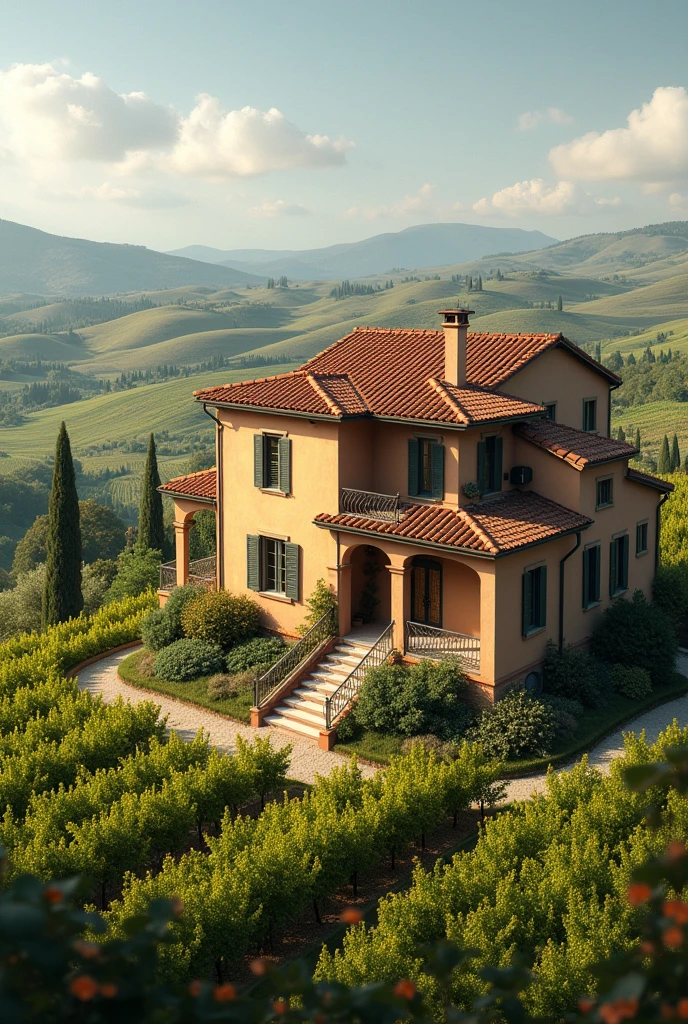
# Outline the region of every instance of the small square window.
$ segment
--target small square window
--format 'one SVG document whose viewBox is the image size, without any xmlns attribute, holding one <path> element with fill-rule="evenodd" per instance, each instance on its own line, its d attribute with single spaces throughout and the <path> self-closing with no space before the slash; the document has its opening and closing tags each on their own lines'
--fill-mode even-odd
<svg viewBox="0 0 688 1024">
<path fill-rule="evenodd" d="M 596 423 L 597 419 L 597 399 L 594 398 L 590 399 L 584 399 L 583 404 L 583 431 L 592 432 L 596 431 L 597 427 Z"/>
<path fill-rule="evenodd" d="M 639 522 L 636 527 L 636 556 L 642 555 L 648 553 L 648 522 Z"/>
<path fill-rule="evenodd" d="M 596 480 L 596 510 L 613 505 L 613 477 Z"/>
<path fill-rule="evenodd" d="M 543 403 L 546 411 L 546 418 L 553 421 L 556 421 L 556 402 L 552 403 Z"/>
</svg>

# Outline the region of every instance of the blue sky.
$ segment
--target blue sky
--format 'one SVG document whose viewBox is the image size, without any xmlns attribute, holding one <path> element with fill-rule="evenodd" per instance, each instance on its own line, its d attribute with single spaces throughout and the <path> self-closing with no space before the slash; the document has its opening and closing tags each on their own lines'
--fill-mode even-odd
<svg viewBox="0 0 688 1024">
<path fill-rule="evenodd" d="M 118 0 L 118 4 L 36 0 L 4 10 L 0 43 L 0 216 L 57 232 L 166 249 L 196 242 L 221 247 L 303 248 L 348 241 L 425 222 L 449 220 L 533 228 L 561 237 L 688 217 L 688 2 L 619 0 L 451 2 L 444 0 L 352 0 L 345 4 L 321 0 L 180 3 L 176 0 Z"/>
</svg>

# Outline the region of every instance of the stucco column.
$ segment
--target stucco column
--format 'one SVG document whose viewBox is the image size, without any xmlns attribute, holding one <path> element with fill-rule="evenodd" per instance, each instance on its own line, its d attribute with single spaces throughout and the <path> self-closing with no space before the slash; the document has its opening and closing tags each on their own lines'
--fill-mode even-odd
<svg viewBox="0 0 688 1024">
<path fill-rule="evenodd" d="M 173 524 L 175 532 L 176 581 L 178 586 L 183 586 L 188 583 L 189 577 L 189 534 L 194 524 L 192 518 L 185 521 L 175 521 Z"/>
<path fill-rule="evenodd" d="M 497 632 L 501 624 L 497 621 L 496 573 L 493 566 L 493 572 L 480 572 L 480 640 L 481 644 L 480 657 L 480 678 L 488 683 L 493 684 L 496 676 L 496 654 Z M 510 609 L 508 614 L 513 615 L 515 610 Z"/>
<path fill-rule="evenodd" d="M 393 645 L 399 652 L 404 653 L 405 637 L 405 626 L 409 613 L 409 591 L 410 569 L 403 565 L 389 564 L 387 568 L 390 574 L 391 598 L 391 617 L 394 623 L 392 634 Z"/>
<path fill-rule="evenodd" d="M 339 624 L 339 632 L 340 636 L 346 636 L 351 630 L 352 611 L 351 606 L 352 564 L 348 562 L 340 565 L 338 575 L 338 589 L 337 593 Z"/>
</svg>

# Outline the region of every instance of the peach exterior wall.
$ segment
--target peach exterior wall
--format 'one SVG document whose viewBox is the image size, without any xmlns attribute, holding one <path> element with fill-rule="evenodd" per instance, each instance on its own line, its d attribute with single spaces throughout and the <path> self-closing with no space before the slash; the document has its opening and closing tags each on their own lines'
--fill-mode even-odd
<svg viewBox="0 0 688 1024">
<path fill-rule="evenodd" d="M 606 435 L 609 398 L 609 385 L 605 378 L 564 349 L 559 348 L 546 351 L 507 380 L 499 389 L 504 393 L 539 403 L 557 402 L 556 421 L 582 430 L 583 398 L 597 398 L 597 428 L 599 433 Z"/>
</svg>

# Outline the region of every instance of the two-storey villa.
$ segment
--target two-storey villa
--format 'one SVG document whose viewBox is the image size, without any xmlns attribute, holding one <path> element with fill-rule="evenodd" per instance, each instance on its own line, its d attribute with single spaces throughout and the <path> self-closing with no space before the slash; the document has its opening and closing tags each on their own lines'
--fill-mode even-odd
<svg viewBox="0 0 688 1024">
<path fill-rule="evenodd" d="M 637 449 L 610 437 L 611 394 L 621 379 L 560 334 L 523 335 L 468 333 L 468 309 L 442 310 L 442 330 L 358 328 L 292 373 L 198 391 L 194 396 L 216 423 L 217 468 L 170 481 L 161 489 L 175 501 L 176 564 L 164 568 L 161 601 L 171 586 L 183 584 L 199 570 L 189 566 L 188 535 L 195 511 L 213 506 L 217 513 L 217 559 L 210 572 L 217 587 L 255 596 L 269 629 L 293 636 L 318 578 L 325 578 L 337 595 L 340 638 L 364 619 L 372 639 L 386 631 L 384 642 L 411 657 L 459 653 L 470 677 L 491 700 L 516 680 L 535 686 L 548 638 L 559 644 L 584 642 L 601 612 L 618 596 L 640 589 L 649 596 L 657 564 L 660 509 L 672 486 L 628 466 Z M 331 729 L 356 688 L 349 686 L 333 713 L 326 690 L 309 701 L 296 670 L 259 698 L 254 722 L 284 714 L 283 723 L 331 742 Z M 326 700 L 326 722 L 317 716 Z M 343 658 L 342 683 L 349 666 Z"/>
</svg>

